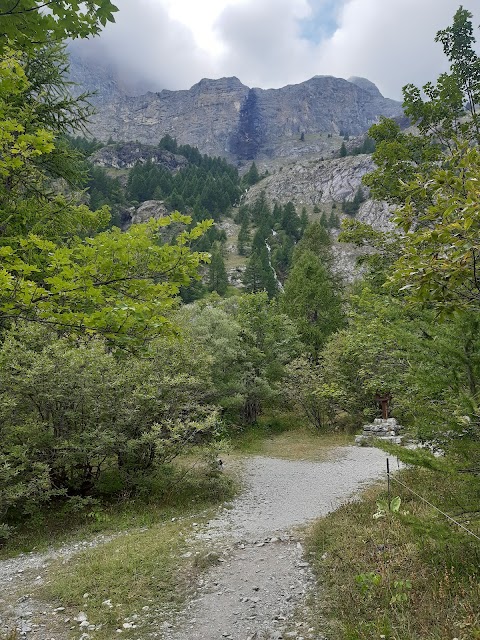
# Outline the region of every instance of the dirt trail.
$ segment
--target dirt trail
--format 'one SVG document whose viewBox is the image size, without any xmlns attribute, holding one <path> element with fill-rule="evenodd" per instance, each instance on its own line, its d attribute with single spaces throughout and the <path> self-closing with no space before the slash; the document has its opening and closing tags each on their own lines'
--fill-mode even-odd
<svg viewBox="0 0 480 640">
<path fill-rule="evenodd" d="M 190 603 L 181 620 L 163 630 L 170 640 L 218 640 L 224 638 L 235 640 L 295 638 L 299 640 L 320 637 L 301 620 L 291 621 L 292 613 L 305 599 L 312 577 L 303 553 L 298 527 L 333 510 L 357 491 L 363 483 L 376 478 L 385 471 L 385 453 L 373 448 L 346 447 L 339 450 L 339 459 L 327 462 L 292 461 L 261 457 L 248 458 L 245 463 L 246 490 L 197 536 L 225 554 L 224 561 L 212 569 L 201 584 L 197 598 Z"/>
<path fill-rule="evenodd" d="M 152 637 L 170 640 L 255 640 L 288 638 L 308 640 L 321 638 L 301 620 L 291 620 L 292 614 L 304 601 L 312 579 L 308 564 L 303 556 L 299 527 L 329 512 L 351 497 L 363 484 L 376 478 L 385 471 L 385 453 L 373 448 L 344 447 L 338 450 L 338 459 L 326 462 L 292 461 L 261 457 L 247 458 L 244 462 L 245 490 L 196 536 L 195 543 L 202 541 L 219 559 L 199 583 L 196 596 L 178 619 L 163 623 L 155 632 L 142 633 L 140 623 L 135 640 L 145 640 Z M 70 624 L 63 624 L 62 614 L 43 604 L 45 624 L 37 627 L 28 622 L 36 605 L 25 596 L 12 600 L 12 593 L 28 593 L 34 582 L 42 581 L 48 570 L 49 561 L 59 557 L 67 558 L 90 546 L 102 544 L 103 537 L 92 542 L 80 543 L 43 554 L 27 554 L 11 560 L 0 562 L 0 628 L 16 619 L 21 638 L 40 640 L 63 640 L 69 637 Z"/>
</svg>

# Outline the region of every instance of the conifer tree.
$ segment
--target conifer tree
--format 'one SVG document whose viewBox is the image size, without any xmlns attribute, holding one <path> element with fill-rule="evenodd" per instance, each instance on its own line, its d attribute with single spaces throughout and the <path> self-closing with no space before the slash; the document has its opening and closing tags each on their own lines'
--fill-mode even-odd
<svg viewBox="0 0 480 640">
<path fill-rule="evenodd" d="M 211 260 L 208 271 L 209 279 L 209 287 L 210 291 L 215 291 L 220 295 L 225 295 L 228 285 L 228 277 L 225 266 L 221 243 L 215 242 L 213 247 Z"/>
<path fill-rule="evenodd" d="M 248 250 L 251 240 L 251 236 L 249 228 L 248 220 L 244 219 L 241 226 L 238 237 L 237 248 L 239 255 L 243 256 L 247 255 Z"/>
<path fill-rule="evenodd" d="M 309 220 L 306 207 L 303 207 L 301 212 L 300 221 L 300 225 L 301 233 L 303 234 L 308 225 L 309 221 Z"/>
<path fill-rule="evenodd" d="M 252 186 L 260 181 L 261 178 L 256 165 L 253 161 L 252 164 L 247 172 L 244 177 L 244 183 L 249 186 Z"/>
<path fill-rule="evenodd" d="M 295 207 L 292 202 L 288 202 L 283 209 L 282 223 L 282 227 L 285 232 L 296 241 L 300 238 L 301 232 L 301 223 L 300 219 L 297 214 Z"/>
</svg>

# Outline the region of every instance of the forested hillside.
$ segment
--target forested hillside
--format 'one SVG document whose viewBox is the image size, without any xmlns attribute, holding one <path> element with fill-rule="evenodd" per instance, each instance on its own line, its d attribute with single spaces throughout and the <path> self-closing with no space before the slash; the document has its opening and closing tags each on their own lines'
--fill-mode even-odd
<svg viewBox="0 0 480 640">
<path fill-rule="evenodd" d="M 87 3 L 83 14 L 73 2 L 43 14 L 36 0 L 22 0 L 1 16 L 0 56 L 0 546 L 15 545 L 15 538 L 53 521 L 71 527 L 82 518 L 102 518 L 103 509 L 130 501 L 164 504 L 180 494 L 187 455 L 200 467 L 208 501 L 228 494 L 227 481 L 219 474 L 218 451 L 243 434 L 258 431 L 263 418 L 283 428 L 292 418 L 318 436 L 353 432 L 380 415 L 379 397 L 390 397 L 390 411 L 419 449 L 384 446 L 407 463 L 437 473 L 436 499 L 467 531 L 422 511 L 385 507 L 380 517 L 395 518 L 397 530 L 359 564 L 348 579 L 359 593 L 343 600 L 334 557 L 348 557 L 344 543 L 319 527 L 311 551 L 331 563 L 326 583 L 338 589 L 333 614 L 337 638 L 477 638 L 480 620 L 471 603 L 477 601 L 480 522 L 480 150 L 480 61 L 475 51 L 471 14 L 459 8 L 452 26 L 437 34 L 451 69 L 421 91 L 410 84 L 404 90 L 404 110 L 417 130 L 402 131 L 396 121 L 384 118 L 370 129 L 369 156 L 357 156 L 364 186 L 343 199 L 304 206 L 273 199 L 268 188 L 273 182 L 252 163 L 243 175 L 224 159 L 205 155 L 169 135 L 137 149 L 138 156 L 121 167 L 116 160 L 126 142 L 112 141 L 107 146 L 71 132 L 87 125 L 91 110 L 86 96 L 72 97 L 67 81 L 68 61 L 63 39 L 97 33 L 116 9 L 108 0 Z M 337 274 L 332 246 L 342 219 L 340 240 L 360 247 L 363 276 L 348 284 Z M 394 208 L 392 230 L 378 231 L 356 217 L 366 193 Z M 419 575 L 428 575 L 432 601 L 440 598 L 444 612 L 432 617 L 427 630 L 415 626 L 416 602 L 425 589 Z M 410 577 L 395 551 L 403 534 L 419 573 Z M 138 223 L 133 217 L 144 201 L 162 203 L 157 215 Z M 233 287 L 226 271 L 233 259 L 242 267 L 240 281 Z M 422 492 L 421 474 L 408 479 Z M 437 570 L 452 580 L 434 580 Z M 369 537 L 360 531 L 356 543 Z"/>
</svg>

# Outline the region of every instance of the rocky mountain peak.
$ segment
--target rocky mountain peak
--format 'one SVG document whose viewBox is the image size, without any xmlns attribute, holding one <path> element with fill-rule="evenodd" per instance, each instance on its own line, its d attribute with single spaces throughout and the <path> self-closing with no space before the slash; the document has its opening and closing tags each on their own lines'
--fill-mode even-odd
<svg viewBox="0 0 480 640">
<path fill-rule="evenodd" d="M 349 80 L 347 81 L 368 92 L 374 96 L 378 97 L 383 98 L 383 97 L 377 86 L 371 81 L 367 79 L 362 77 L 353 76 L 347 79 Z"/>
<path fill-rule="evenodd" d="M 214 79 L 204 78 L 187 90 L 170 91 L 165 89 L 160 92 L 130 96 L 121 92 L 111 78 L 104 75 L 98 79 L 109 87 L 100 91 L 94 101 L 98 109 L 89 128 L 92 135 L 102 140 L 136 140 L 141 143 L 156 144 L 166 133 L 176 138 L 180 144 L 196 146 L 203 153 L 214 156 L 221 156 L 240 165 L 254 161 L 268 162 L 276 158 L 293 158 L 308 154 L 331 154 L 331 143 L 326 139 L 340 135 L 357 136 L 366 132 L 381 116 L 394 117 L 402 115 L 401 103 L 383 97 L 374 84 L 364 78 L 355 78 L 349 81 L 331 76 L 316 76 L 304 82 L 277 89 L 248 88 L 236 76 Z M 74 67 L 77 81 L 88 77 L 88 89 L 95 89 L 95 68 L 89 76 L 85 65 L 80 68 Z M 301 150 L 297 143 L 301 137 L 304 144 Z"/>
<path fill-rule="evenodd" d="M 227 91 L 248 89 L 237 77 L 233 76 L 231 77 L 224 77 L 216 79 L 204 78 L 202 79 L 191 87 L 190 91 L 195 92 L 199 92 L 215 90 L 222 91 L 229 90 Z"/>
</svg>

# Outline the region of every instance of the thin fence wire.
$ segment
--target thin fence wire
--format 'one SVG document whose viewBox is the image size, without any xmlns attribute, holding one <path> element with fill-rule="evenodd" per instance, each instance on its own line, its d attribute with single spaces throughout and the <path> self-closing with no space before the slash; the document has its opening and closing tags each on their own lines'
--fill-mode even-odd
<svg viewBox="0 0 480 640">
<path fill-rule="evenodd" d="M 448 514 L 444 512 L 429 501 L 390 473 L 388 463 L 387 465 L 387 473 L 388 479 L 395 482 L 403 487 L 439 513 L 459 527 L 466 531 L 470 535 L 480 541 L 480 537 L 462 524 L 453 518 Z"/>
</svg>

